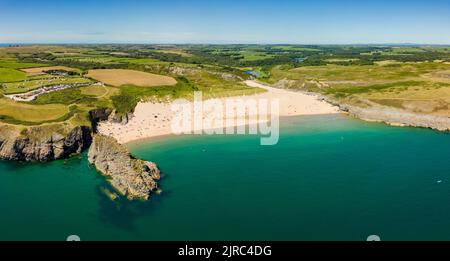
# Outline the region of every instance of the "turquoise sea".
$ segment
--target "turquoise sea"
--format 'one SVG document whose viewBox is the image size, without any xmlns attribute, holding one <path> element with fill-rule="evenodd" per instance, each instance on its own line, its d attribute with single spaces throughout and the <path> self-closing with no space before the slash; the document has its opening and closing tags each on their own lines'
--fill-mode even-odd
<svg viewBox="0 0 450 261">
<path fill-rule="evenodd" d="M 161 183 L 164 192 L 147 203 L 122 201 L 112 202 L 100 191 L 107 185 L 102 177 L 88 165 L 85 154 L 74 158 L 43 164 L 0 162 L 0 240 L 63 240 L 69 235 L 78 235 L 85 240 L 364 240 L 370 235 L 379 235 L 382 240 L 450 240 L 450 134 L 423 129 L 390 127 L 382 124 L 368 123 L 339 115 L 290 118 L 282 120 L 279 145 L 264 147 L 259 145 L 259 136 L 186 136 L 170 137 L 132 144 L 129 149 L 138 157 L 157 162 L 164 173 Z"/>
</svg>

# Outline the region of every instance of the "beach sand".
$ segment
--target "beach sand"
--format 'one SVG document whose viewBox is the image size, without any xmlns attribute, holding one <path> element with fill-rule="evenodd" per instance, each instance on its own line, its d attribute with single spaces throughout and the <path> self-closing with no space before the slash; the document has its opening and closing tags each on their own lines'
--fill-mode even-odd
<svg viewBox="0 0 450 261">
<path fill-rule="evenodd" d="M 135 109 L 134 116 L 126 125 L 109 122 L 102 122 L 98 127 L 99 133 L 116 138 L 118 142 L 123 144 L 138 140 L 161 136 L 165 136 L 173 134 L 171 124 L 173 116 L 170 103 L 140 102 Z M 267 92 L 251 96 L 239 97 L 243 100 L 250 99 L 265 99 L 269 101 L 276 99 L 279 101 L 279 117 L 309 115 L 334 114 L 339 112 L 338 108 L 326 102 L 319 99 L 318 96 L 298 92 L 275 88 L 253 81 L 246 81 L 247 86 L 263 88 L 267 90 Z M 238 121 L 234 121 L 227 124 L 226 118 L 224 118 L 224 127 L 236 126 Z M 267 119 L 256 119 L 256 121 L 250 121 L 250 125 L 262 121 L 267 121 Z M 220 99 L 223 103 L 227 98 Z"/>
</svg>

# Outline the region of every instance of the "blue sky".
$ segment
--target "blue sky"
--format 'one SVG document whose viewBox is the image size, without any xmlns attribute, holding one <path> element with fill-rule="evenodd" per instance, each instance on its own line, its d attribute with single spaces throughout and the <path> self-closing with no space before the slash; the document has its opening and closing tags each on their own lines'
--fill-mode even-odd
<svg viewBox="0 0 450 261">
<path fill-rule="evenodd" d="M 255 43 L 330 44 L 365 43 L 407 43 L 450 44 L 450 1 L 440 0 L 419 1 L 353 0 L 341 1 L 321 0 L 311 1 L 263 0 L 229 1 L 215 0 L 182 1 L 130 0 L 55 1 L 45 0 L 36 1 L 24 0 L 20 1 L 0 0 L 0 43 Z"/>
</svg>

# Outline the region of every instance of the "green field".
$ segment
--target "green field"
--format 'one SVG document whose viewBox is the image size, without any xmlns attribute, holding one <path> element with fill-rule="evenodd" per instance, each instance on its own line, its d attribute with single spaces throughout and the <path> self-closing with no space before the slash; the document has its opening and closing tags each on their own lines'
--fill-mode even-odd
<svg viewBox="0 0 450 261">
<path fill-rule="evenodd" d="M 9 82 L 13 82 L 22 81 L 26 79 L 26 74 L 23 72 L 10 68 L 0 68 L 0 84 L 2 83 Z"/>
<path fill-rule="evenodd" d="M 63 105 L 57 104 L 39 105 L 35 105 L 15 102 L 9 99 L 5 98 L 0 98 L 0 119 L 6 120 L 6 122 L 17 123 L 36 123 L 49 122 L 57 120 L 62 118 L 69 113 L 68 107 Z"/>
<path fill-rule="evenodd" d="M 0 59 L 0 68 L 4 68 L 21 69 L 37 67 L 45 66 L 45 64 L 35 63 L 25 63 L 19 62 L 15 59 Z"/>
</svg>

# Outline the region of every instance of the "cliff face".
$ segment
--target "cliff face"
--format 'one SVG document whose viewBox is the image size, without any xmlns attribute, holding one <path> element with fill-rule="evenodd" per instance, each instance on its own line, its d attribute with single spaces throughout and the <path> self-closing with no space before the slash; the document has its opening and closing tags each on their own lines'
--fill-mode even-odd
<svg viewBox="0 0 450 261">
<path fill-rule="evenodd" d="M 97 127 L 99 122 L 109 120 L 109 119 L 113 112 L 113 110 L 111 109 L 105 108 L 107 109 L 100 109 L 92 110 L 89 112 L 89 116 L 91 123 L 93 127 L 94 132 L 97 132 Z"/>
<path fill-rule="evenodd" d="M 110 183 L 118 192 L 130 200 L 136 199 L 149 200 L 150 194 L 158 189 L 158 185 L 156 181 L 160 179 L 160 172 L 154 163 L 148 162 L 133 158 L 125 147 L 121 145 L 113 138 L 100 135 L 95 135 L 91 146 L 89 150 L 89 162 L 94 165 L 103 175 L 107 176 Z"/>
<path fill-rule="evenodd" d="M 97 124 L 102 121 L 111 120 L 120 122 L 124 124 L 132 117 L 131 113 L 119 117 L 110 109 L 99 109 L 89 112 L 92 127 L 80 126 L 75 127 L 68 123 L 62 123 L 51 125 L 24 127 L 0 123 L 0 159 L 20 161 L 39 161 L 44 162 L 68 157 L 72 154 L 77 154 L 89 148 L 89 162 L 95 165 L 98 170 L 107 177 L 111 185 L 121 194 L 130 200 L 137 199 L 148 200 L 151 193 L 159 189 L 156 181 L 160 179 L 160 171 L 154 163 L 133 158 L 125 147 L 119 144 L 114 138 L 98 135 L 92 136 L 96 131 Z"/>
<path fill-rule="evenodd" d="M 135 115 L 131 112 L 121 115 L 119 115 L 112 110 L 112 109 L 107 108 L 105 109 L 99 109 L 93 110 L 89 112 L 89 116 L 95 133 L 97 130 L 98 123 L 99 123 L 103 121 L 109 121 L 126 125 L 134 116 Z"/>
<path fill-rule="evenodd" d="M 11 126 L 0 126 L 0 159 L 24 161 L 41 161 L 43 162 L 63 158 L 75 153 L 79 153 L 85 149 L 90 145 L 92 139 L 90 127 L 78 126 L 68 131 L 63 128 L 31 127 L 27 129 L 24 134 L 19 132 Z"/>
</svg>

